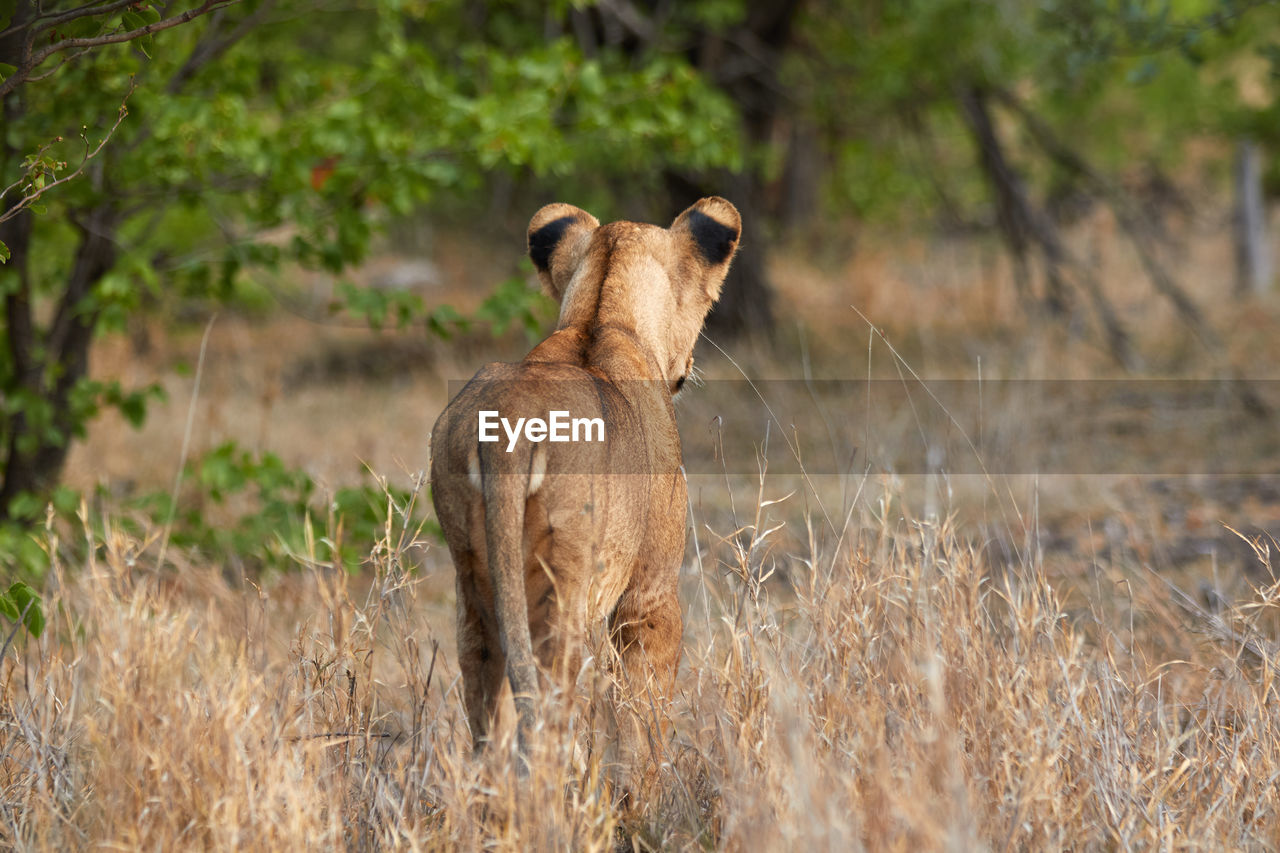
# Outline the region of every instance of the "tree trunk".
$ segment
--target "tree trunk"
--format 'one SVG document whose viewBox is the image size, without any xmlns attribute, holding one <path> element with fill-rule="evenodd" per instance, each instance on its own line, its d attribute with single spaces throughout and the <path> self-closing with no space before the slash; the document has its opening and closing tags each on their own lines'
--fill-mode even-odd
<svg viewBox="0 0 1280 853">
<path fill-rule="evenodd" d="M 9 397 L 38 385 L 38 371 L 32 362 L 35 346 L 30 295 L 30 245 L 33 222 L 30 212 L 22 211 L 0 224 L 0 239 L 10 251 L 10 259 L 0 270 L 0 277 L 7 278 L 4 288 L 4 340 L 9 371 L 0 370 L 0 394 Z M 12 498 L 19 490 L 15 484 L 32 480 L 28 458 L 19 452 L 20 437 L 26 433 L 26 419 L 20 409 L 8 415 L 0 415 L 0 438 L 3 442 L 4 466 L 3 481 L 0 485 L 0 521 L 7 519 Z M 34 5 L 28 0 L 20 0 L 16 6 L 7 36 L 0 38 L 0 62 L 18 67 L 27 48 L 24 25 L 34 16 Z M 20 87 L 3 97 L 0 107 L 6 126 L 20 120 L 24 112 Z M 7 175 L 24 154 L 11 146 L 4 134 L 0 134 L 0 175 Z M 14 201 L 7 199 L 0 201 L 0 212 L 7 212 Z"/>
<path fill-rule="evenodd" d="M 1046 291 L 1042 306 L 1051 316 L 1062 317 L 1070 312 L 1070 299 L 1059 273 L 1062 252 L 1055 234 L 1040 233 L 1053 227 L 1046 221 L 1038 230 L 1037 216 L 1021 179 L 1006 157 L 992 117 L 987 93 L 976 87 L 966 87 L 958 94 L 962 113 L 968 125 L 978 154 L 980 166 L 993 195 L 999 229 L 1013 257 L 1016 288 L 1024 302 L 1034 302 L 1028 255 L 1032 242 L 1040 243 L 1046 255 Z"/>
<path fill-rule="evenodd" d="M 42 497 L 59 481 L 73 435 L 84 424 L 75 394 L 88 374 L 91 343 L 101 314 L 90 298 L 95 287 L 117 262 L 116 236 L 121 223 L 118 196 L 106 184 L 106 157 L 95 160 L 90 169 L 102 200 L 91 206 L 67 214 L 80 233 L 68 279 L 45 289 L 32 272 L 31 251 L 35 222 L 30 211 L 21 210 L 0 225 L 0 238 L 12 253 L 9 262 L 0 268 L 0 291 L 3 295 L 0 335 L 0 399 L 7 403 L 0 416 L 0 521 L 12 520 L 15 500 L 24 493 Z M 34 0 L 15 0 L 10 25 L 0 37 L 0 63 L 21 67 L 28 65 L 35 30 L 27 25 L 36 20 L 41 6 Z M 172 94 L 203 65 L 219 56 L 249 30 L 247 24 L 262 15 L 262 8 L 227 34 L 200 42 L 168 86 Z M 21 83 L 0 98 L 1 129 L 22 120 L 26 94 Z M 21 160 L 28 152 L 16 148 L 0 132 L 0 174 L 12 176 L 22 174 Z M 44 327 L 33 306 L 53 300 L 57 297 L 52 320 Z M 0 211 L 12 210 L 21 194 L 0 201 Z M 210 33 L 217 33 L 217 15 Z"/>
<path fill-rule="evenodd" d="M 633 56 L 680 49 L 693 66 L 737 105 L 741 116 L 748 163 L 754 159 L 752 153 L 770 142 L 776 124 L 785 107 L 785 94 L 777 74 L 782 55 L 789 45 L 802 0 L 746 0 L 744 20 L 729 30 L 694 27 L 674 43 L 667 43 L 674 4 L 666 0 L 604 0 L 587 8 L 570 10 L 564 26 L 572 32 L 585 55 L 592 56 L 602 47 L 614 46 Z M 672 208 L 676 213 L 703 196 L 723 195 L 738 207 L 744 221 L 744 235 L 718 302 L 708 321 L 708 329 L 723 336 L 745 333 L 771 335 L 773 331 L 773 290 L 766 272 L 765 220 L 770 209 L 765 200 L 764 177 L 752 164 L 739 171 L 694 175 L 666 169 L 663 176 Z"/>
<path fill-rule="evenodd" d="M 820 206 L 820 190 L 822 179 L 823 159 L 817 131 L 809 122 L 802 120 L 795 122 L 790 130 L 786 163 L 783 172 L 779 210 L 781 224 L 784 230 L 791 231 L 809 224 L 814 218 Z"/>
<path fill-rule="evenodd" d="M 1272 259 L 1268 239 L 1266 216 L 1262 187 L 1261 153 L 1256 142 L 1248 137 L 1237 141 L 1234 183 L 1236 208 L 1234 225 L 1236 252 L 1236 292 L 1238 296 L 1263 294 L 1270 290 L 1273 277 Z"/>
<path fill-rule="evenodd" d="M 4 298 L 6 355 L 11 373 L 3 378 L 2 390 L 5 396 L 38 392 L 40 371 L 33 359 L 36 350 L 30 300 L 29 250 L 32 224 L 31 213 L 24 211 L 0 225 L 0 238 L 12 253 L 5 272 L 14 277 Z M 7 520 L 13 497 L 30 488 L 35 479 L 34 460 L 29 452 L 23 452 L 29 425 L 20 405 L 15 411 L 0 419 L 0 434 L 4 439 L 4 474 L 0 489 L 0 521 Z"/>
<path fill-rule="evenodd" d="M 704 32 L 690 55 L 691 62 L 733 100 L 740 110 L 748 153 L 769 143 L 787 103 L 777 73 L 782 53 L 788 48 L 801 6 L 801 0 L 749 0 L 743 24 L 732 34 Z M 774 333 L 773 288 L 767 273 L 767 224 L 769 209 L 765 197 L 764 175 L 750 165 L 735 174 L 704 176 L 692 181 L 688 176 L 666 175 L 674 209 L 679 210 L 706 194 L 724 195 L 738 207 L 744 221 L 744 233 L 719 301 L 708 320 L 708 330 L 723 337 L 746 333 L 770 338 Z"/>
<path fill-rule="evenodd" d="M 17 287 L 5 297 L 5 315 L 10 359 L 14 371 L 5 389 L 30 399 L 0 427 L 5 439 L 4 475 L 0 488 L 0 521 L 10 519 L 14 500 L 24 493 L 43 495 L 59 481 L 77 421 L 71 407 L 71 396 L 77 384 L 88 375 L 90 347 L 99 312 L 85 310 L 84 301 L 98 281 L 110 270 L 116 261 L 115 234 L 117 224 L 114 212 L 106 206 L 93 210 L 81 226 L 81 239 L 71 271 L 50 328 L 44 333 L 32 323 L 27 261 L 32 219 L 26 212 L 0 225 L 0 236 L 14 251 L 13 261 L 19 263 Z M 32 419 L 28 410 L 33 406 L 46 410 L 48 416 Z"/>
</svg>

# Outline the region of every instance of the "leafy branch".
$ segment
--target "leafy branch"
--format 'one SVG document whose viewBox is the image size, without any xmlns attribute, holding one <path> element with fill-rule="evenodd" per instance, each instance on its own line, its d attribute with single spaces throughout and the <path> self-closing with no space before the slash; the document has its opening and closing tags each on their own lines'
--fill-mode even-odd
<svg viewBox="0 0 1280 853">
<path fill-rule="evenodd" d="M 17 24 L 0 33 L 0 38 L 12 35 L 24 29 L 30 29 L 22 55 L 11 73 L 0 82 L 0 98 L 6 96 L 31 77 L 32 72 L 53 55 L 66 52 L 79 52 L 109 45 L 133 41 L 185 23 L 216 10 L 238 3 L 241 0 L 206 0 L 199 6 L 177 15 L 143 23 L 144 18 L 136 12 L 125 12 L 121 20 L 121 30 L 87 37 L 61 39 L 33 52 L 31 46 L 39 35 L 50 31 L 60 23 L 93 15 L 104 15 L 127 8 L 140 8 L 140 3 L 116 1 L 100 8 L 96 2 L 54 17 Z M 158 12 L 150 8 L 145 10 L 158 16 Z"/>
<path fill-rule="evenodd" d="M 55 161 L 46 155 L 51 146 L 62 141 L 62 137 L 57 137 L 27 159 L 27 167 L 23 176 L 0 192 L 0 202 L 11 192 L 20 187 L 25 194 L 0 214 L 0 223 L 7 221 L 35 203 L 46 193 L 56 187 L 68 183 L 82 174 L 87 164 L 99 154 L 114 135 L 128 114 L 127 101 L 137 86 L 135 82 L 126 94 L 119 108 L 116 121 L 96 146 L 90 150 L 90 143 L 86 135 L 80 134 L 85 143 L 85 154 L 75 171 L 51 181 L 47 180 L 47 176 L 68 165 L 64 162 Z M 0 243 L 0 264 L 7 259 L 7 250 Z"/>
</svg>

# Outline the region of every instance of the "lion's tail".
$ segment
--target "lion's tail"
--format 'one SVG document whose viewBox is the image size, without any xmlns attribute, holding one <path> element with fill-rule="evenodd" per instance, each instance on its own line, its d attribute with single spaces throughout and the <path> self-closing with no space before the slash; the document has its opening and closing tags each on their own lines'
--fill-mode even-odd
<svg viewBox="0 0 1280 853">
<path fill-rule="evenodd" d="M 523 535 L 525 508 L 529 490 L 531 454 L 528 442 L 521 442 L 511 454 L 498 444 L 484 443 L 479 445 L 480 472 L 484 499 L 486 547 L 500 641 L 506 662 L 506 671 L 512 690 L 517 717 L 517 739 L 522 774 L 528 771 L 528 741 L 534 722 L 534 703 L 537 692 L 537 675 L 532 648 L 524 572 Z"/>
</svg>

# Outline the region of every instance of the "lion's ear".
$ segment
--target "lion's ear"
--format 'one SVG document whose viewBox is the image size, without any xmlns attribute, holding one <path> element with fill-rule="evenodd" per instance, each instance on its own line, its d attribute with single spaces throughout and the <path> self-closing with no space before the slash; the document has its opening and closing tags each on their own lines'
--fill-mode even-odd
<svg viewBox="0 0 1280 853">
<path fill-rule="evenodd" d="M 713 301 L 717 299 L 732 258 L 738 246 L 741 229 L 741 218 L 735 206 L 721 197 L 708 197 L 700 200 L 681 213 L 669 228 L 676 238 L 686 240 L 689 253 L 704 271 L 704 286 L 708 297 Z"/>
<path fill-rule="evenodd" d="M 528 229 L 528 251 L 544 290 L 559 303 L 566 287 L 582 258 L 590 235 L 599 225 L 598 220 L 589 213 L 569 204 L 555 203 L 543 207 L 533 216 Z"/>
</svg>

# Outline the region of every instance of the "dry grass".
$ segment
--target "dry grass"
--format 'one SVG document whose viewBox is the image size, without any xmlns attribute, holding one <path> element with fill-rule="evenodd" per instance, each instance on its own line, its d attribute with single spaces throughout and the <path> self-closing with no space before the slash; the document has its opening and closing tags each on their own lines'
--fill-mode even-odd
<svg viewBox="0 0 1280 853">
<path fill-rule="evenodd" d="M 171 566 L 156 568 L 159 535 L 139 540 L 96 518 L 74 548 L 54 544 L 45 600 L 50 625 L 39 642 L 17 637 L 0 660 L 0 847 L 164 849 L 837 849 L 1274 848 L 1280 844 L 1280 697 L 1276 696 L 1280 594 L 1265 547 L 1242 562 L 1213 553 L 1183 562 L 1169 554 L 1178 541 L 1198 546 L 1225 521 L 1244 530 L 1279 520 L 1272 482 L 1213 493 L 1200 481 L 1178 481 L 1158 494 L 1134 478 L 974 478 L 971 485 L 922 477 L 880 481 L 834 476 L 745 478 L 738 472 L 691 483 L 693 539 L 684 562 L 685 648 L 675 704 L 661 709 L 634 695 L 632 711 L 668 715 L 674 726 L 653 791 L 632 811 L 613 803 L 592 707 L 546 698 L 530 779 L 516 779 L 507 744 L 473 759 L 453 651 L 452 574 L 445 554 L 390 511 L 384 538 L 358 578 L 316 564 L 253 584 L 170 548 Z M 520 339 L 478 350 L 276 316 L 260 323 L 227 316 L 217 322 L 195 421 L 194 453 L 232 437 L 254 450 L 273 450 L 333 487 L 359 478 L 362 460 L 380 474 L 425 467 L 427 428 L 444 402 L 445 380 L 468 376 L 481 361 L 519 355 Z M 783 299 L 783 341 L 775 351 L 734 351 L 752 378 L 898 376 L 900 365 L 878 348 L 873 359 L 857 304 L 925 377 L 990 377 L 1095 378 L 1112 370 L 1088 340 L 1024 325 L 999 257 L 987 248 L 920 240 L 883 246 L 866 239 L 852 260 L 835 257 L 824 270 L 784 255 L 775 270 Z M 145 360 L 118 339 L 99 346 L 96 371 L 134 383 L 160 380 L 172 395 L 138 434 L 105 417 L 72 455 L 68 480 L 118 491 L 169 487 L 176 467 L 192 382 L 171 365 L 194 357 L 199 329 L 168 337 L 158 328 Z M 1187 241 L 1184 282 L 1230 337 L 1231 359 L 1246 377 L 1271 378 L 1280 358 L 1276 301 L 1226 304 L 1225 239 Z M 1217 376 L 1171 319 L 1145 311 L 1151 299 L 1104 221 L 1077 236 L 1142 335 L 1156 375 Z M 710 379 L 739 379 L 738 371 L 709 353 L 702 363 Z M 607 679 L 589 667 L 578 689 L 598 697 Z M 758 420 L 732 427 L 752 446 Z M 886 438 L 913 425 L 884 424 Z"/>
<path fill-rule="evenodd" d="M 8 654 L 0 681 L 0 845 L 17 848 L 424 849 L 855 849 L 1015 849 L 1167 847 L 1264 848 L 1280 837 L 1280 724 L 1274 631 L 1280 588 L 1273 582 L 1226 609 L 1206 610 L 1138 567 L 1108 566 L 1123 575 L 1125 594 L 1103 594 L 1068 618 L 1059 588 L 1074 581 L 1052 575 L 1034 555 L 997 570 L 949 519 L 915 519 L 890 491 L 859 499 L 849 534 L 808 524 L 766 482 L 735 497 L 741 517 L 696 518 L 699 551 L 687 562 L 685 655 L 676 703 L 663 710 L 632 697 L 639 712 L 668 714 L 675 725 L 654 790 L 634 812 L 616 808 L 602 779 L 593 718 L 548 698 L 529 780 L 516 778 L 506 748 L 472 759 L 451 651 L 452 618 L 422 602 L 448 573 L 434 547 L 416 571 L 405 564 L 420 549 L 393 511 L 364 583 L 320 566 L 258 586 L 228 584 L 216 566 L 151 569 L 155 545 L 110 531 L 72 571 L 55 561 L 46 603 L 51 619 L 46 635 Z M 600 680 L 587 671 L 581 690 L 596 691 Z"/>
</svg>

